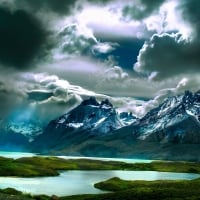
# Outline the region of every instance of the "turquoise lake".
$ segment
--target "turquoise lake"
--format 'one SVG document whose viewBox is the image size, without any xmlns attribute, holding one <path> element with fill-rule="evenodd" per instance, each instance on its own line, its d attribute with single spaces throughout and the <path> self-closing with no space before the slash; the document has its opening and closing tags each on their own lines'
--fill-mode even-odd
<svg viewBox="0 0 200 200">
<path fill-rule="evenodd" d="M 200 177 L 200 174 L 184 173 L 158 172 L 156 171 L 128 171 L 114 170 L 102 171 L 104 170 L 92 171 L 79 170 L 75 171 L 67 171 L 61 172 L 60 176 L 54 177 L 47 177 L 25 178 L 20 178 L 0 177 L 0 188 L 5 188 L 10 187 L 27 193 L 36 194 L 41 194 L 62 196 L 82 194 L 94 194 L 103 193 L 103 191 L 94 188 L 93 185 L 98 182 L 106 180 L 113 177 L 118 177 L 122 179 L 129 180 L 145 180 L 149 181 L 154 180 L 191 180 Z M 34 154 L 24 153 L 16 153 L 2 152 L 0 155 L 2 156 L 16 158 L 23 157 L 27 157 L 34 156 Z M 134 160 L 129 162 L 144 162 L 144 160 Z M 64 157 L 67 158 L 72 158 L 76 159 L 79 157 Z M 125 159 L 127 163 L 129 159 Z M 118 159 L 110 159 L 113 160 L 120 160 Z M 124 161 L 121 158 L 120 161 Z M 148 159 L 146 162 L 150 162 Z"/>
</svg>

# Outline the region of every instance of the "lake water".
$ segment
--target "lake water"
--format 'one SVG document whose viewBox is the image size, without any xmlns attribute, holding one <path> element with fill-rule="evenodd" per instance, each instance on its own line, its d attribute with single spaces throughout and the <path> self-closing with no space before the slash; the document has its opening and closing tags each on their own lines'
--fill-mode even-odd
<svg viewBox="0 0 200 200">
<path fill-rule="evenodd" d="M 132 159 L 116 158 L 109 158 L 93 157 L 82 157 L 66 156 L 56 156 L 58 157 L 66 159 L 83 159 L 81 158 L 86 159 L 96 160 L 107 161 L 116 161 L 130 163 L 149 163 L 155 160 L 140 159 Z"/>
<path fill-rule="evenodd" d="M 84 157 L 68 156 L 56 156 L 58 157 L 66 159 L 90 159 L 95 160 L 112 161 L 117 161 L 129 163 L 149 163 L 153 161 L 154 160 L 140 159 L 132 159 L 116 158 L 107 158 L 91 157 Z M 33 153 L 16 152 L 12 152 L 0 151 L 0 156 L 3 156 L 4 157 L 17 159 L 23 157 L 32 157 L 38 155 Z"/>
<path fill-rule="evenodd" d="M 4 157 L 17 159 L 23 157 L 32 157 L 36 155 L 37 154 L 32 153 L 18 152 L 12 152 L 0 151 L 0 156 Z"/>
<path fill-rule="evenodd" d="M 112 171 L 69 171 L 61 173 L 60 176 L 54 177 L 30 178 L 8 178 L 0 177 L 0 188 L 5 188 L 9 187 L 14 188 L 21 191 L 33 194 L 42 194 L 62 196 L 82 194 L 94 194 L 103 193 L 103 191 L 94 188 L 93 185 L 98 182 L 106 180 L 113 177 L 118 177 L 122 179 L 129 180 L 149 180 L 147 181 L 154 180 L 189 180 L 194 179 L 200 177 L 198 174 L 178 173 L 159 172 L 151 171 L 120 171 L 116 170 Z"/>
<path fill-rule="evenodd" d="M 0 188 L 5 188 L 10 187 L 27 193 L 36 194 L 41 194 L 63 196 L 82 194 L 94 194 L 103 193 L 103 191 L 94 188 L 93 185 L 98 182 L 107 180 L 113 177 L 118 177 L 125 180 L 145 180 L 149 181 L 154 180 L 191 180 L 200 177 L 200 174 L 180 173 L 161 172 L 151 171 L 129 171 L 113 170 L 105 171 L 101 170 L 95 171 L 86 171 L 79 170 L 75 171 L 68 171 L 62 172 L 59 176 L 55 177 L 48 177 L 26 178 L 20 178 L 0 177 Z M 36 155 L 31 153 L 5 152 L 0 152 L 0 156 L 12 158 L 29 157 Z M 124 159 L 102 158 L 92 158 L 90 159 L 107 160 L 122 161 L 134 163 L 135 162 L 151 162 L 150 160 L 130 159 Z M 81 158 L 79 157 L 62 157 L 68 159 L 76 159 Z M 80 157 L 82 158 L 86 158 L 88 157 Z"/>
</svg>

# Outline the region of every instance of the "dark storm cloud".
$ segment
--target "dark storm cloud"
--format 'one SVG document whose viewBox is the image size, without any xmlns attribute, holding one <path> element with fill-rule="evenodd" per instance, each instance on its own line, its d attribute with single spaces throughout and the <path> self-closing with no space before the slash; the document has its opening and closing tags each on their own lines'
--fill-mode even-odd
<svg viewBox="0 0 200 200">
<path fill-rule="evenodd" d="M 19 106 L 23 100 L 22 99 L 26 98 L 24 94 L 16 88 L 12 87 L 10 83 L 10 80 L 7 81 L 9 82 L 1 82 L 0 80 L 0 103 L 1 107 L 0 112 L 0 118 L 3 118 L 17 106 Z M 13 83 L 15 82 L 11 82 Z M 11 84 L 13 85 L 15 84 Z"/>
<path fill-rule="evenodd" d="M 65 54 L 66 56 L 69 55 L 86 55 L 90 54 L 91 48 L 91 47 L 97 43 L 97 41 L 95 41 L 95 38 L 91 36 L 87 36 L 80 32 L 79 27 L 77 24 L 71 24 L 66 27 L 58 34 L 57 38 L 60 39 L 61 42 L 64 41 L 60 46 L 61 46 L 61 53 Z"/>
<path fill-rule="evenodd" d="M 135 66 L 135 70 L 141 72 L 146 72 L 148 73 L 155 72 L 155 78 L 166 78 L 180 74 L 191 72 L 200 72 L 200 56 L 199 58 L 200 47 L 198 43 L 192 42 L 193 43 L 188 42 L 179 34 L 163 34 L 161 35 L 154 35 L 149 42 L 146 42 L 140 52 L 138 57 L 138 61 Z"/>
<path fill-rule="evenodd" d="M 6 93 L 6 91 L 4 83 L 0 81 L 0 93 Z"/>
<path fill-rule="evenodd" d="M 151 78 L 161 79 L 181 75 L 186 75 L 189 73 L 200 73 L 200 59 L 199 55 L 200 51 L 200 38 L 199 40 L 200 32 L 200 14 L 199 10 L 200 6 L 200 0 L 191 0 L 189 1 L 185 0 L 179 2 L 179 6 L 177 7 L 177 11 L 181 13 L 185 22 L 189 24 L 192 28 L 191 34 L 188 37 L 190 38 L 185 39 L 181 33 L 171 34 L 155 34 L 150 40 L 145 43 L 140 51 L 137 62 L 134 67 L 136 71 L 151 74 Z"/>
<path fill-rule="evenodd" d="M 19 7 L 23 8 L 27 8 L 31 9 L 31 10 L 36 12 L 40 11 L 47 10 L 54 12 L 61 15 L 68 15 L 71 9 L 74 5 L 76 2 L 76 0 L 15 0 L 15 4 Z"/>
<path fill-rule="evenodd" d="M 198 0 L 182 0 L 178 8 L 180 11 L 181 9 L 183 19 L 188 22 L 189 22 L 190 26 L 191 24 L 194 30 L 196 35 L 194 36 L 199 37 L 200 35 L 200 11 L 199 13 L 200 5 L 200 1 Z"/>
<path fill-rule="evenodd" d="M 105 4 L 114 0 L 88 0 L 88 2 L 95 3 L 100 3 Z"/>
<path fill-rule="evenodd" d="M 77 2 L 79 2 L 78 7 L 80 10 L 85 2 L 94 3 L 98 3 L 103 4 L 107 3 L 112 0 L 85 0 L 80 1 L 76 0 L 14 0 L 16 6 L 22 8 L 27 8 L 35 12 L 47 10 L 55 13 L 61 15 L 66 15 L 64 16 L 71 14 Z"/>
<path fill-rule="evenodd" d="M 39 21 L 30 14 L 23 10 L 18 10 L 12 11 L 7 8 L 0 7 L 0 63 L 5 65 L 14 67 L 20 69 L 25 68 L 35 57 L 40 50 L 45 41 L 47 33 L 43 28 Z"/>
<path fill-rule="evenodd" d="M 10 75 L 9 79 L 4 78 L 2 74 L 0 74 L 0 92 L 0 103 L 1 107 L 0 112 L 0 118 L 5 119 L 10 116 L 14 114 L 16 110 L 20 110 L 20 116 L 26 116 L 28 120 L 29 118 L 39 120 L 42 122 L 47 123 L 51 120 L 70 109 L 74 106 L 80 103 L 81 99 L 80 95 L 76 95 L 76 91 L 68 91 L 67 86 L 72 86 L 66 81 L 62 80 L 55 76 L 51 76 L 43 74 L 23 73 L 19 73 L 15 71 L 13 74 L 8 74 Z M 58 82 L 61 81 L 62 84 Z M 27 112 L 29 114 L 27 117 Z"/>
<path fill-rule="evenodd" d="M 112 38 L 114 39 L 108 38 L 109 39 L 103 38 L 99 35 L 96 37 L 91 35 L 90 37 L 79 33 L 77 25 L 70 25 L 63 30 L 58 36 L 64 42 L 59 46 L 63 47 L 60 50 L 62 55 L 65 55 L 66 57 L 81 56 L 86 56 L 105 62 L 109 65 L 113 66 L 114 65 L 118 65 L 126 69 L 131 70 L 133 65 L 136 61 L 137 56 L 140 50 L 144 43 L 144 39 L 133 39 L 127 38 L 123 39 L 119 38 Z M 97 40 L 98 37 L 98 42 Z"/>
<path fill-rule="evenodd" d="M 0 91 L 0 102 L 1 106 L 0 113 L 0 118 L 4 118 L 5 117 L 7 113 L 11 112 L 13 108 L 14 109 L 17 105 L 18 107 L 18 103 L 16 100 L 14 103 L 12 99 L 16 99 L 16 95 L 15 95 L 11 93 L 7 93 Z"/>
<path fill-rule="evenodd" d="M 140 0 L 140 4 L 135 4 L 135 2 L 133 2 L 133 5 L 125 6 L 123 9 L 123 15 L 126 17 L 135 19 L 140 20 L 145 18 L 149 16 L 154 12 L 159 9 L 159 7 L 167 0 L 152 0 L 154 1 L 146 0 Z"/>
<path fill-rule="evenodd" d="M 27 92 L 28 96 L 29 101 L 30 100 L 37 101 L 42 101 L 46 100 L 52 96 L 53 96 L 53 92 L 43 91 L 29 91 L 31 92 Z"/>
</svg>

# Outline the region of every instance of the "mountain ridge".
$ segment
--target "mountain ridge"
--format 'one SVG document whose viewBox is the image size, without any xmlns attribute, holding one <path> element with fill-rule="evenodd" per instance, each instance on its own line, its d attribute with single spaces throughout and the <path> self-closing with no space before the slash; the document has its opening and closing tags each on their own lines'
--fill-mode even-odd
<svg viewBox="0 0 200 200">
<path fill-rule="evenodd" d="M 42 153 L 62 154 L 71 155 L 94 156 L 117 157 L 142 157 L 158 159 L 173 159 L 200 160 L 198 153 L 200 149 L 200 116 L 200 91 L 194 93 L 187 91 L 184 94 L 166 98 L 158 107 L 151 110 L 141 119 L 132 118 L 135 119 L 130 123 L 123 126 L 120 125 L 120 117 L 126 116 L 127 120 L 129 115 L 126 113 L 118 114 L 108 100 L 102 103 L 97 102 L 96 99 L 91 98 L 82 102 L 80 105 L 69 113 L 65 115 L 68 120 L 68 126 L 74 118 L 76 123 L 81 123 L 81 126 L 63 131 L 61 135 L 55 128 L 55 123 L 53 128 L 50 126 L 43 135 L 38 136 L 38 140 L 35 141 L 37 148 L 40 148 Z M 88 121 L 88 117 L 85 117 L 88 112 L 88 105 L 91 114 L 94 108 L 103 109 L 97 117 L 95 113 L 94 119 L 89 120 L 94 125 L 99 119 L 103 127 L 107 122 L 101 119 L 106 116 L 107 116 L 112 126 L 113 124 L 113 129 L 106 129 L 107 131 L 97 132 L 101 129 L 91 127 L 91 124 L 84 126 L 84 123 Z M 48 140 L 48 137 L 54 138 L 54 142 L 46 146 L 44 144 L 41 149 L 41 145 Z M 79 113 L 80 109 L 83 105 L 84 109 Z M 185 157 L 180 153 L 185 151 Z M 119 127 L 114 126 L 119 122 Z M 41 141 L 38 147 L 37 141 Z M 63 116 L 57 119 L 62 120 Z M 104 113 L 102 118 L 102 112 Z M 55 140 L 55 134 L 57 138 Z"/>
<path fill-rule="evenodd" d="M 67 113 L 50 122 L 42 134 L 37 137 L 33 143 L 38 148 L 51 148 L 51 146 L 55 146 L 55 142 L 59 145 L 60 141 L 62 144 L 64 139 L 69 146 L 78 142 L 80 143 L 89 138 L 97 137 L 101 137 L 105 135 L 111 134 L 116 130 L 121 128 L 127 125 L 127 123 L 132 123 L 137 118 L 130 113 L 123 113 L 123 115 L 118 114 L 113 106 L 108 99 L 103 100 L 102 102 L 98 102 L 94 97 L 89 97 L 91 98 L 85 100 L 78 106 Z M 48 141 L 49 136 L 55 139 L 52 141 Z"/>
<path fill-rule="evenodd" d="M 49 122 L 42 134 L 34 136 L 24 134 L 21 138 L 20 126 L 9 129 L 2 134 L 3 141 L 10 145 L 10 140 L 14 142 L 14 146 L 22 141 L 27 150 L 44 154 L 63 155 L 89 156 L 112 157 L 123 157 L 136 158 L 159 159 L 200 161 L 200 157 L 199 153 L 200 149 L 200 91 L 193 93 L 186 90 L 184 94 L 168 97 L 158 106 L 150 111 L 142 118 L 137 118 L 130 113 L 123 112 L 119 114 L 113 105 L 106 99 L 99 103 L 94 97 L 85 100 L 76 107 L 67 113 Z M 30 136 L 35 139 L 27 141 Z M 26 130 L 32 127 L 28 126 Z M 20 131 L 15 133 L 15 130 Z M 16 137 L 16 140 L 11 137 Z"/>
</svg>

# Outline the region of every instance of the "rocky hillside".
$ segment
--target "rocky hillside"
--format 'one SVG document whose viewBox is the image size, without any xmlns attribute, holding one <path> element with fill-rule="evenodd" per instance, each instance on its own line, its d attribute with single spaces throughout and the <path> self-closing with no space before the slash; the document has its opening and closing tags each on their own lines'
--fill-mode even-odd
<svg viewBox="0 0 200 200">
<path fill-rule="evenodd" d="M 194 93 L 187 91 L 184 94 L 167 98 L 156 108 L 147 113 L 143 118 L 137 119 L 130 113 L 124 113 L 118 114 L 111 103 L 107 100 L 100 103 L 93 98 L 84 101 L 77 107 L 68 113 L 50 122 L 43 134 L 39 135 L 33 143 L 34 148 L 43 153 L 47 153 L 71 155 L 94 156 L 119 157 L 135 157 L 157 159 L 184 160 L 200 160 L 200 92 Z"/>
<path fill-rule="evenodd" d="M 46 150 L 53 147 L 59 148 L 62 146 L 66 147 L 74 145 L 79 144 L 88 140 L 92 138 L 102 137 L 111 134 L 115 131 L 123 127 L 133 123 L 137 119 L 130 113 L 126 113 L 118 114 L 113 106 L 107 99 L 99 103 L 95 98 L 91 97 L 90 99 L 85 100 L 78 106 L 74 109 L 62 116 L 50 122 L 44 131 L 44 133 L 38 136 L 33 143 L 33 145 L 40 149 Z"/>
</svg>

